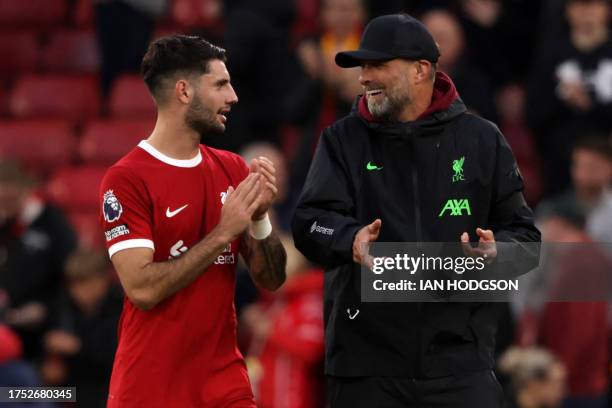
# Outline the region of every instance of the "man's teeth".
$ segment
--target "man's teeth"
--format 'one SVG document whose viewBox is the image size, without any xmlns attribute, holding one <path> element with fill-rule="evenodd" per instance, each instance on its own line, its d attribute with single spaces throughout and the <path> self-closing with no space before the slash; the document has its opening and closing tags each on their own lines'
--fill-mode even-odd
<svg viewBox="0 0 612 408">
<path fill-rule="evenodd" d="M 367 91 L 367 95 L 370 96 L 372 96 L 382 93 L 382 89 L 377 89 L 373 90 Z"/>
</svg>

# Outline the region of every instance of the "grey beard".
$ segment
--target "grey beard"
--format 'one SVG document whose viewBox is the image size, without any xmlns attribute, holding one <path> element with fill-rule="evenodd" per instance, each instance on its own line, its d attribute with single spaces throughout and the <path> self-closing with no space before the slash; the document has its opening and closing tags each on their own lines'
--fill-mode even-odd
<svg viewBox="0 0 612 408">
<path fill-rule="evenodd" d="M 395 121 L 398 117 L 401 110 L 401 104 L 392 102 L 389 97 L 385 96 L 381 103 L 376 103 L 368 99 L 367 102 L 369 112 L 375 117 L 387 121 Z"/>
</svg>

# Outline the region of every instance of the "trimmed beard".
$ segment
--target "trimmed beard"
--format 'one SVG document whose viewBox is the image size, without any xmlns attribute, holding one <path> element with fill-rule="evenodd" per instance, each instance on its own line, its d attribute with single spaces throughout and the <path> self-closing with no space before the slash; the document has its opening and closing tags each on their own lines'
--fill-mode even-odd
<svg viewBox="0 0 612 408">
<path fill-rule="evenodd" d="M 375 102 L 370 98 L 366 99 L 369 112 L 376 118 L 388 121 L 396 121 L 403 110 L 412 100 L 408 88 L 409 87 L 400 79 L 393 88 L 387 88 L 384 96 L 382 102 Z"/>
<path fill-rule="evenodd" d="M 223 124 L 219 123 L 216 117 L 216 113 L 204 104 L 198 95 L 194 95 L 186 114 L 185 119 L 186 125 L 201 135 L 210 134 L 217 134 L 225 132 L 225 127 Z"/>
</svg>

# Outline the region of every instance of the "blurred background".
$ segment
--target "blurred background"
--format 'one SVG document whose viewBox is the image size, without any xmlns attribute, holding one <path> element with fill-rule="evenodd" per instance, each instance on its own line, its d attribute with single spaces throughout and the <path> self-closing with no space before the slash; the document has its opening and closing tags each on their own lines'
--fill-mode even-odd
<svg viewBox="0 0 612 408">
<path fill-rule="evenodd" d="M 588 259 L 609 275 L 611 253 L 596 249 L 596 242 L 612 242 L 612 147 L 612 41 L 610 35 L 611 2 L 604 0 L 113 0 L 0 0 L 0 385 L 77 385 L 78 407 L 103 407 L 116 344 L 116 332 L 123 296 L 104 249 L 103 233 L 98 226 L 98 186 L 105 169 L 147 136 L 155 123 L 155 107 L 137 71 L 149 41 L 171 33 L 197 34 L 228 49 L 229 70 L 240 101 L 232 110 L 225 135 L 203 140 L 207 144 L 241 153 L 247 159 L 264 154 L 274 161 L 279 173 L 280 193 L 273 217 L 289 251 L 288 281 L 279 293 L 262 293 L 255 288 L 242 267 L 239 273 L 236 294 L 240 346 L 245 354 L 258 405 L 265 408 L 324 408 L 322 293 L 323 273 L 294 250 L 288 231 L 292 208 L 300 191 L 321 130 L 349 112 L 359 90 L 359 69 L 340 70 L 332 61 L 337 51 L 357 48 L 363 27 L 371 17 L 404 10 L 422 19 L 442 49 L 438 68 L 450 75 L 469 109 L 498 124 L 514 150 L 526 185 L 525 197 L 537 213 L 545 241 L 595 243 Z M 610 381 L 610 314 L 607 302 L 573 303 L 543 303 L 535 297 L 507 306 L 498 335 L 499 374 L 512 408 L 606 407 Z"/>
</svg>

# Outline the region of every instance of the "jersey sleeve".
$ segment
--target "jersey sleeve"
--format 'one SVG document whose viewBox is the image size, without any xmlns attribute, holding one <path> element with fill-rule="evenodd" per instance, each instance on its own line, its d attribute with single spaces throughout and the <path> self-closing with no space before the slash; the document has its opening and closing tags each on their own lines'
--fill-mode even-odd
<svg viewBox="0 0 612 408">
<path fill-rule="evenodd" d="M 248 175 L 250 171 L 249 167 L 244 158 L 238 155 L 235 155 L 234 157 L 237 163 L 238 171 L 238 178 L 239 176 L 238 184 L 244 180 Z"/>
<path fill-rule="evenodd" d="M 150 248 L 155 250 L 152 231 L 152 205 L 148 193 L 142 180 L 124 169 L 118 168 L 111 168 L 105 176 L 100 187 L 99 200 L 101 206 L 99 218 L 105 235 L 105 239 L 110 258 L 121 250 L 133 248 Z"/>
</svg>

